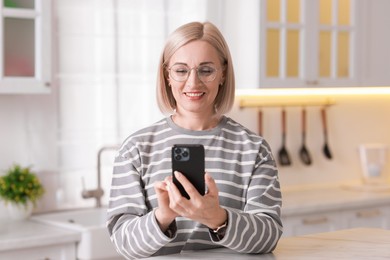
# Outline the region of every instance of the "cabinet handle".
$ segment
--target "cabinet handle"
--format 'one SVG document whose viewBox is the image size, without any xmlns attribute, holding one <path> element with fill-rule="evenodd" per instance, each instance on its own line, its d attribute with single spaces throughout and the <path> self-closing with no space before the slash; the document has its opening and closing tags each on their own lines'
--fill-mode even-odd
<svg viewBox="0 0 390 260">
<path fill-rule="evenodd" d="M 324 217 L 315 218 L 309 219 L 303 219 L 302 223 L 305 225 L 314 225 L 323 224 L 328 222 L 328 218 L 324 216 Z"/>
<path fill-rule="evenodd" d="M 308 80 L 305 82 L 309 85 L 318 85 L 318 80 Z"/>
<path fill-rule="evenodd" d="M 381 215 L 381 213 L 379 209 L 375 209 L 375 210 L 360 211 L 356 213 L 356 216 L 359 218 L 371 218 L 376 217 Z"/>
</svg>

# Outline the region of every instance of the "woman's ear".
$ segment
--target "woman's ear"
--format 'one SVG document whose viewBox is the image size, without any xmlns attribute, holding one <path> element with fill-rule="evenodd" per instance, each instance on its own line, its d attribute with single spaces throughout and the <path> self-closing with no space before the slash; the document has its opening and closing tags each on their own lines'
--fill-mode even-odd
<svg viewBox="0 0 390 260">
<path fill-rule="evenodd" d="M 224 84 L 225 80 L 224 75 L 220 80 L 220 81 L 219 85 L 222 86 Z"/>
</svg>

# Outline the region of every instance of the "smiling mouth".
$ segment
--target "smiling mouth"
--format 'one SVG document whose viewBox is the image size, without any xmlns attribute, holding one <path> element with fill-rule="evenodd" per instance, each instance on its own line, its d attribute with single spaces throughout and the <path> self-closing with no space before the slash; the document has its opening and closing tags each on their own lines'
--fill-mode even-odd
<svg viewBox="0 0 390 260">
<path fill-rule="evenodd" d="M 200 97 L 204 95 L 206 93 L 204 92 L 185 92 L 184 94 L 189 97 Z"/>
</svg>

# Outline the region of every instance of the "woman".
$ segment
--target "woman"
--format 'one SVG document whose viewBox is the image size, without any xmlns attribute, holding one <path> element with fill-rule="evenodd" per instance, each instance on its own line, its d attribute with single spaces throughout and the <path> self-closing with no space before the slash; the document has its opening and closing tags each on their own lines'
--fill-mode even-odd
<svg viewBox="0 0 390 260">
<path fill-rule="evenodd" d="M 269 146 L 264 139 L 224 115 L 233 106 L 235 85 L 232 61 L 228 47 L 221 33 L 213 24 L 193 22 L 180 27 L 169 36 L 161 57 L 158 75 L 157 96 L 160 109 L 169 116 L 150 126 L 136 132 L 125 140 L 116 157 L 108 213 L 108 227 L 111 239 L 119 252 L 128 259 L 157 255 L 178 253 L 184 251 L 225 247 L 243 253 L 267 253 L 274 249 L 282 233 L 282 224 L 280 218 L 281 196 L 276 164 Z M 171 158 L 171 147 L 175 144 L 202 144 L 205 149 L 205 182 L 207 190 L 203 197 L 181 173 L 175 171 L 175 176 L 190 196 L 190 199 L 184 198 L 172 181 Z"/>
</svg>

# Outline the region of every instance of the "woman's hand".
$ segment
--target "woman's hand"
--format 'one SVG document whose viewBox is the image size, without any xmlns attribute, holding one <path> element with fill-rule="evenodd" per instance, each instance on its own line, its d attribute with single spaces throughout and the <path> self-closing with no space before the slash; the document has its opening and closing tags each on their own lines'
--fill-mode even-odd
<svg viewBox="0 0 390 260">
<path fill-rule="evenodd" d="M 157 182 L 154 185 L 154 187 L 156 192 L 158 203 L 158 207 L 155 212 L 155 216 L 160 227 L 163 232 L 167 230 L 169 226 L 174 220 L 178 215 L 178 214 L 169 207 L 170 202 L 169 195 L 167 189 L 167 184 L 172 182 L 172 177 L 170 176 L 163 181 Z"/>
<path fill-rule="evenodd" d="M 181 172 L 175 172 L 175 177 L 182 185 L 190 197 L 190 201 L 182 196 L 180 192 L 170 178 L 167 183 L 167 188 L 169 196 L 169 208 L 179 215 L 201 223 L 212 229 L 214 229 L 226 222 L 227 218 L 227 211 L 220 207 L 219 202 L 218 189 L 214 180 L 207 172 L 205 175 L 205 183 L 208 189 L 207 193 L 203 197 Z"/>
</svg>

